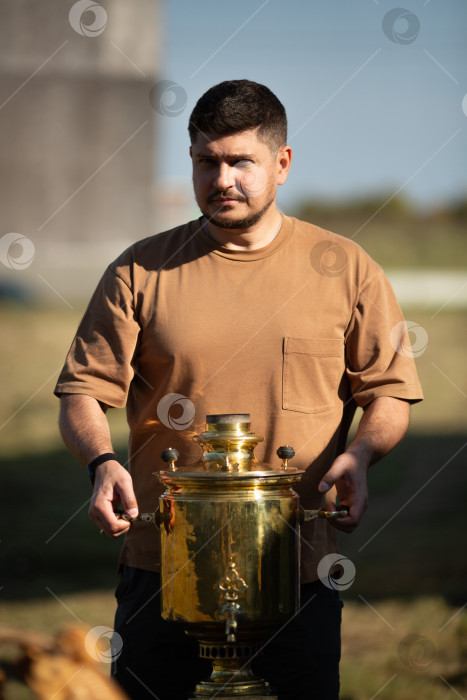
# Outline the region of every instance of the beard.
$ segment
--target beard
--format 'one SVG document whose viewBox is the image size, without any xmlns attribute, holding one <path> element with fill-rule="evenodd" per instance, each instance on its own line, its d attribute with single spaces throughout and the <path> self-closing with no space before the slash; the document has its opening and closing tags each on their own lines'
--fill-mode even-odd
<svg viewBox="0 0 467 700">
<path fill-rule="evenodd" d="M 205 207 L 200 207 L 201 210 L 206 219 L 218 227 L 227 230 L 233 230 L 237 229 L 244 230 L 258 223 L 265 213 L 274 202 L 274 197 L 273 197 L 258 211 L 257 211 L 238 219 L 232 219 L 222 215 L 222 207 L 211 216 Z"/>
</svg>

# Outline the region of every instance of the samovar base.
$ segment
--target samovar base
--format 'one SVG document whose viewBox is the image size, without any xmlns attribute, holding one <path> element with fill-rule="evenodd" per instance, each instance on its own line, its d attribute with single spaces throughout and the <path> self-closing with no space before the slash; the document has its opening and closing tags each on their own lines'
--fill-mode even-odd
<svg viewBox="0 0 467 700">
<path fill-rule="evenodd" d="M 258 677 L 251 671 L 251 661 L 258 647 L 250 645 L 230 645 L 200 643 L 200 656 L 212 660 L 213 669 L 210 678 L 197 684 L 192 700 L 197 700 L 204 698 L 214 697 L 218 700 L 237 700 L 244 698 L 251 700 L 278 700 L 277 696 L 273 695 L 269 683 Z"/>
<path fill-rule="evenodd" d="M 271 689 L 268 683 L 260 679 L 252 677 L 249 681 L 245 682 L 235 681 L 233 676 L 230 674 L 224 681 L 219 678 L 216 680 L 201 681 L 197 686 L 192 700 L 203 698 L 215 697 L 219 700 L 230 700 L 234 698 L 238 700 L 242 698 L 248 698 L 248 700 L 264 700 L 278 700 L 276 696 L 272 695 Z"/>
</svg>

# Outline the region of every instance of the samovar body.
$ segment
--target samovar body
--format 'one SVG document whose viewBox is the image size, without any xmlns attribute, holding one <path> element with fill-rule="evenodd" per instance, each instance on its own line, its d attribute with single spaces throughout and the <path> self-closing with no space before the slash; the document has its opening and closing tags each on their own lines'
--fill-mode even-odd
<svg viewBox="0 0 467 700">
<path fill-rule="evenodd" d="M 243 696 L 258 698 L 271 697 L 271 690 L 267 682 L 254 676 L 249 665 L 263 640 L 276 631 L 297 611 L 299 603 L 299 570 L 298 497 L 292 487 L 303 472 L 288 469 L 287 458 L 293 455 L 292 448 L 283 448 L 282 465 L 275 469 L 254 458 L 254 448 L 263 438 L 251 432 L 248 414 L 206 416 L 206 432 L 194 437 L 204 452 L 199 462 L 185 467 L 175 468 L 176 451 L 170 448 L 161 455 L 170 465 L 167 471 L 160 472 L 159 477 L 167 489 L 160 499 L 162 616 L 166 619 L 182 624 L 186 632 L 199 640 L 201 656 L 212 660 L 212 676 L 197 685 L 194 697 L 237 698 Z"/>
<path fill-rule="evenodd" d="M 162 601 L 163 618 L 183 623 L 186 631 L 201 640 L 226 642 L 226 610 L 229 583 L 237 590 L 237 613 L 231 619 L 236 622 L 236 641 L 265 637 L 292 616 L 298 607 L 298 578 L 299 544 L 297 532 L 298 498 L 291 486 L 300 475 L 253 476 L 248 473 L 225 476 L 208 472 L 193 478 L 178 472 L 163 477 L 168 490 L 159 500 L 164 524 L 161 529 Z"/>
<path fill-rule="evenodd" d="M 216 697 L 220 700 L 247 697 L 251 700 L 272 699 L 269 684 L 252 673 L 250 663 L 266 640 L 286 624 L 299 608 L 299 523 L 317 517 L 342 517 L 346 513 L 302 510 L 293 486 L 301 477 L 302 471 L 289 468 L 288 461 L 294 454 L 292 447 L 284 446 L 276 450 L 281 462 L 274 467 L 259 461 L 254 457 L 254 448 L 264 438 L 251 432 L 249 414 L 207 415 L 205 432 L 192 438 L 201 446 L 203 453 L 199 462 L 183 467 L 175 467 L 178 452 L 169 447 L 161 456 L 170 466 L 158 475 L 166 490 L 160 498 L 158 519 L 161 535 L 162 617 L 177 623 L 200 642 L 200 656 L 212 660 L 213 670 L 210 678 L 198 683 L 193 698 Z M 155 514 L 143 514 L 140 518 L 152 521 Z"/>
</svg>

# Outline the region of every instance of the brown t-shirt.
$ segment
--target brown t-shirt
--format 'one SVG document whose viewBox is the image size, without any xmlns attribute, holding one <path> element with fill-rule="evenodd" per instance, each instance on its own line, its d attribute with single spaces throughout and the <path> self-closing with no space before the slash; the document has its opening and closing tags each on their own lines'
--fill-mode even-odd
<svg viewBox="0 0 467 700">
<path fill-rule="evenodd" d="M 181 466 L 199 459 L 200 451 L 190 438 L 204 430 L 206 413 L 250 413 L 252 430 L 266 438 L 255 450 L 257 458 L 279 465 L 275 450 L 282 444 L 292 445 L 297 453 L 291 466 L 307 470 L 297 488 L 303 507 L 319 507 L 322 498 L 316 487 L 335 457 L 344 449 L 347 433 L 356 405 L 365 406 L 376 397 L 389 396 L 414 401 L 423 398 L 413 360 L 403 346 L 409 346 L 406 334 L 398 347 L 403 318 L 391 288 L 382 270 L 356 243 L 304 222 L 284 216 L 280 232 L 266 248 L 234 252 L 214 243 L 204 232 L 201 219 L 135 243 L 108 267 L 93 296 L 76 334 L 54 393 L 86 394 L 114 408 L 126 406 L 130 433 L 130 467 L 140 511 L 154 511 L 161 488 L 153 473 L 164 467 L 159 453 L 169 446 L 179 449 Z M 326 554 L 337 551 L 336 530 L 324 520 L 302 526 L 302 581 L 315 580 L 317 563 Z M 124 542 L 120 562 L 143 569 L 159 570 L 159 537 L 155 528 L 135 522 Z"/>
</svg>

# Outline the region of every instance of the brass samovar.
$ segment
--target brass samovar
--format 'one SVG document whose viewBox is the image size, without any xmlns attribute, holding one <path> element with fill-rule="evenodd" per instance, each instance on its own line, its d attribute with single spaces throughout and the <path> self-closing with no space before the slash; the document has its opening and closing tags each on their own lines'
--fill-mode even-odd
<svg viewBox="0 0 467 700">
<path fill-rule="evenodd" d="M 305 511 L 299 507 L 299 497 L 292 488 L 304 471 L 289 468 L 288 462 L 294 455 L 293 448 L 282 446 L 276 451 L 282 463 L 272 467 L 254 458 L 254 448 L 264 438 L 250 431 L 250 414 L 222 414 L 206 416 L 206 431 L 192 438 L 201 446 L 203 453 L 199 461 L 186 467 L 175 466 L 179 453 L 170 447 L 161 454 L 168 467 L 157 475 L 167 490 L 160 496 L 160 511 L 156 519 L 160 525 L 161 547 L 162 617 L 182 625 L 187 633 L 199 640 L 201 657 L 212 660 L 213 669 L 211 677 L 196 686 L 193 698 L 216 697 L 220 700 L 246 697 L 250 700 L 275 697 L 268 683 L 252 674 L 251 662 L 264 640 L 283 626 L 299 608 L 299 523 L 317 517 L 344 517 L 345 511 Z M 137 519 L 154 521 L 154 514 L 141 514 Z"/>
</svg>

